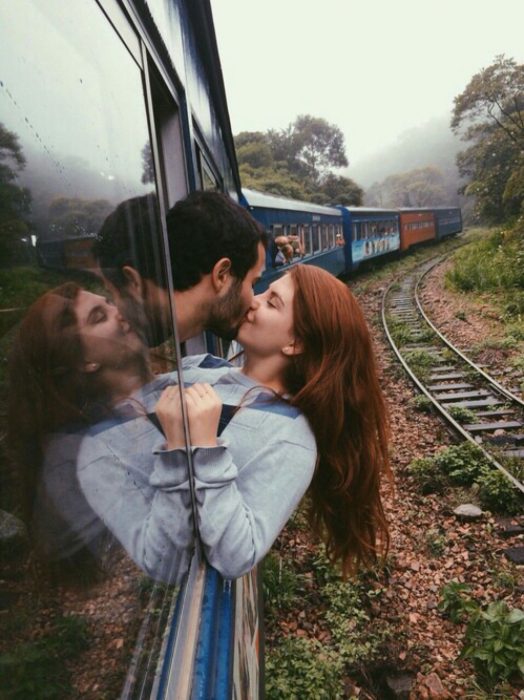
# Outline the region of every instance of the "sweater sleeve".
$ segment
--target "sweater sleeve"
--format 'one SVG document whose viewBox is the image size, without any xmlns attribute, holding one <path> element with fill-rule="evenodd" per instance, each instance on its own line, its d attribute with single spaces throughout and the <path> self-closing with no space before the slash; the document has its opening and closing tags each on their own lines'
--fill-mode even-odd
<svg viewBox="0 0 524 700">
<path fill-rule="evenodd" d="M 192 520 L 186 459 L 181 450 L 162 488 L 152 486 L 150 478 L 155 462 L 161 457 L 153 455 L 153 450 L 149 450 L 139 465 L 131 459 L 125 459 L 121 449 L 116 448 L 109 437 L 105 439 L 89 437 L 83 443 L 77 465 L 78 480 L 89 504 L 139 567 L 156 580 L 177 584 L 187 569 L 194 544 L 194 531 Z"/>
<path fill-rule="evenodd" d="M 278 431 L 250 456 L 249 460 L 241 465 L 236 464 L 227 442 L 214 448 L 194 448 L 193 459 L 200 536 L 208 562 L 226 578 L 236 578 L 250 571 L 266 554 L 307 490 L 312 478 L 316 461 L 316 450 L 309 439 L 303 442 L 291 441 L 280 436 Z M 165 489 L 178 458 L 177 451 L 163 453 L 157 463 L 151 482 L 158 488 Z"/>
<path fill-rule="evenodd" d="M 277 428 L 270 439 L 258 441 L 260 446 L 241 464 L 235 463 L 227 440 L 220 440 L 218 445 L 212 448 L 192 447 L 197 507 L 200 534 L 207 560 L 226 578 L 235 578 L 249 571 L 267 552 L 308 488 L 315 466 L 316 452 L 310 441 L 291 441 L 281 438 Z M 147 480 L 143 473 L 137 477 L 135 468 L 123 462 L 120 455 L 112 449 L 111 440 L 91 439 L 91 444 L 85 443 L 85 453 L 90 458 L 79 462 L 78 477 L 87 500 L 137 564 L 153 578 L 172 582 L 177 581 L 187 565 L 194 541 L 186 455 L 183 449 L 165 450 L 158 445 L 150 456 L 151 460 Z"/>
</svg>

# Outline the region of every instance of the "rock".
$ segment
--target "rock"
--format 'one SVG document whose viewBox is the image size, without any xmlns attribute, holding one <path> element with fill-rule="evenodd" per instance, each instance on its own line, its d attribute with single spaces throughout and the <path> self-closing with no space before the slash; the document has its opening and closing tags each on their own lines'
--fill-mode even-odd
<svg viewBox="0 0 524 700">
<path fill-rule="evenodd" d="M 404 672 L 394 675 L 388 675 L 385 680 L 387 688 L 391 691 L 392 697 L 401 700 L 408 700 L 410 692 L 415 680 L 414 675 Z"/>
<path fill-rule="evenodd" d="M 436 673 L 432 673 L 424 679 L 424 686 L 428 689 L 429 693 L 429 698 L 433 698 L 437 700 L 444 700 L 450 698 L 449 693 L 445 690 L 439 677 Z"/>
<path fill-rule="evenodd" d="M 26 553 L 29 542 L 28 534 L 25 524 L 17 517 L 5 511 L 0 510 L 0 555 L 4 558 L 16 557 Z"/>
<path fill-rule="evenodd" d="M 504 553 L 507 558 L 514 563 L 518 565 L 524 564 L 524 546 L 514 546 L 516 547 L 511 547 L 505 550 Z"/>
<path fill-rule="evenodd" d="M 473 504 L 463 504 L 454 509 L 453 512 L 460 520 L 467 521 L 476 520 L 482 517 L 483 511 Z"/>
</svg>

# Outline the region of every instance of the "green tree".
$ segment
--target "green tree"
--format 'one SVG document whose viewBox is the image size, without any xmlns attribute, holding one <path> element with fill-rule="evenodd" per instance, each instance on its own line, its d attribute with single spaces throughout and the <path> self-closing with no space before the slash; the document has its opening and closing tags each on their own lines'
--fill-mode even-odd
<svg viewBox="0 0 524 700">
<path fill-rule="evenodd" d="M 343 176 L 337 176 L 332 173 L 328 173 L 319 186 L 316 193 L 318 203 L 331 205 L 340 204 L 346 206 L 360 206 L 362 203 L 363 192 L 362 188 L 351 179 Z"/>
<path fill-rule="evenodd" d="M 451 127 L 470 146 L 458 155 L 457 162 L 461 175 L 469 179 L 464 188 L 465 193 L 476 197 L 476 209 L 479 216 L 493 223 L 502 222 L 506 217 L 519 213 L 524 203 L 524 188 L 522 184 L 522 174 L 524 166 L 524 66 L 499 54 L 492 65 L 479 71 L 470 81 L 463 92 L 455 98 Z"/>
<path fill-rule="evenodd" d="M 53 238 L 73 237 L 97 234 L 104 220 L 114 207 L 109 201 L 102 199 L 91 199 L 60 197 L 54 197 L 49 206 L 49 226 Z"/>
<path fill-rule="evenodd" d="M 417 207 L 436 206 L 446 204 L 447 196 L 445 186 L 445 179 L 440 169 L 433 166 L 424 167 L 406 172 L 389 176 L 382 182 L 373 184 L 366 193 L 366 203 L 371 206 L 388 207 Z"/>
<path fill-rule="evenodd" d="M 348 162 L 345 152 L 345 144 L 343 132 L 336 125 L 330 124 L 327 120 L 309 115 L 300 115 L 287 128 L 280 131 L 270 130 L 268 134 L 275 162 L 286 162 L 291 173 L 303 178 L 309 178 L 314 185 L 318 185 L 323 177 L 327 176 L 331 168 L 347 167 Z"/>
<path fill-rule="evenodd" d="M 18 182 L 19 174 L 25 166 L 26 161 L 17 135 L 0 123 L 0 258 L 4 263 L 9 263 L 19 258 L 27 246 L 30 233 L 30 228 L 25 218 L 29 212 L 31 199 L 29 190 L 20 186 Z"/>
</svg>

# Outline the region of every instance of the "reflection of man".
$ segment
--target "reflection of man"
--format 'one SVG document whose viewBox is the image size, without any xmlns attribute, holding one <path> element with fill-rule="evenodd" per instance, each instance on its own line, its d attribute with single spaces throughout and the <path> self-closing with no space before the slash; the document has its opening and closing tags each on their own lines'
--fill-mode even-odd
<svg viewBox="0 0 524 700">
<path fill-rule="evenodd" d="M 169 212 L 166 219 L 174 290 L 174 296 L 170 299 L 163 263 L 156 197 L 152 194 L 123 201 L 103 224 L 94 248 L 105 282 L 121 311 L 136 327 L 142 330 L 150 347 L 158 345 L 170 335 L 170 303 L 174 301 L 180 340 L 184 341 L 206 329 L 226 338 L 234 338 L 240 323 L 252 300 L 253 286 L 260 276 L 265 259 L 264 234 L 258 224 L 248 212 L 224 194 L 216 192 L 195 192 L 176 204 Z"/>
</svg>

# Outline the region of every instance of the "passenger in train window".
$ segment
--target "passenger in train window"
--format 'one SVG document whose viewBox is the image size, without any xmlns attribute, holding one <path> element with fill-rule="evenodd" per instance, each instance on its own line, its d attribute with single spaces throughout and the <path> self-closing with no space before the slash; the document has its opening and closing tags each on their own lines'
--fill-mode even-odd
<svg viewBox="0 0 524 700">
<path fill-rule="evenodd" d="M 326 538 L 328 554 L 348 573 L 361 563 L 370 563 L 387 543 L 387 529 L 379 493 L 381 475 L 388 470 L 386 412 L 376 372 L 369 332 L 359 306 L 345 284 L 318 267 L 298 265 L 252 301 L 238 334 L 246 352 L 242 369 L 208 355 L 184 358 L 184 387 L 191 436 L 199 530 L 208 561 L 226 577 L 236 577 L 250 570 L 265 554 L 306 492 L 310 495 L 312 527 Z M 9 419 L 20 445 L 39 444 L 25 477 L 33 495 L 39 481 L 59 492 L 47 494 L 63 520 L 70 518 L 75 541 L 88 542 L 93 511 L 141 568 L 157 580 L 177 581 L 184 572 L 195 540 L 190 513 L 190 492 L 177 375 L 172 373 L 151 377 L 143 344 L 124 318 L 101 297 L 71 285 L 48 294 L 32 307 L 21 327 L 12 366 L 18 387 Z M 74 494 L 75 508 L 59 477 L 70 472 L 70 489 L 76 476 L 83 492 Z M 218 421 L 224 421 L 223 404 L 238 409 L 217 439 Z M 163 432 L 151 415 L 156 410 Z"/>
<path fill-rule="evenodd" d="M 161 237 L 156 198 L 152 194 L 123 201 L 103 224 L 94 248 L 106 286 L 122 312 L 143 335 L 150 347 L 158 346 L 171 335 L 170 301 L 174 302 L 180 341 L 185 340 L 207 329 L 226 339 L 234 338 L 241 320 L 249 306 L 253 295 L 253 285 L 260 279 L 265 259 L 266 235 L 250 213 L 223 193 L 207 191 L 194 193 L 174 205 L 167 215 L 167 227 L 174 292 L 174 298 L 170 300 L 165 273 L 159 278 L 162 267 Z"/>
</svg>

